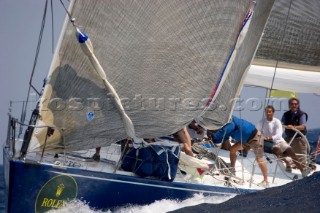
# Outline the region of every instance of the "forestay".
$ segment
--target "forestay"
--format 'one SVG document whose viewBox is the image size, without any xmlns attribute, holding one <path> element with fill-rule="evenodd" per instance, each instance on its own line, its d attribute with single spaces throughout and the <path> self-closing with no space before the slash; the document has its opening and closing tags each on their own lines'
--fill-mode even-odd
<svg viewBox="0 0 320 213">
<path fill-rule="evenodd" d="M 134 1 L 90 1 L 78 0 L 71 3 L 71 15 L 76 19 L 75 24 L 90 37 L 97 57 L 109 81 L 117 91 L 126 112 L 133 122 L 138 137 L 148 138 L 172 134 L 190 122 L 202 112 L 225 67 L 237 41 L 241 26 L 250 6 L 251 0 L 237 1 L 232 0 L 210 1 L 203 0 L 199 1 L 152 1 L 148 0 Z M 103 82 L 94 70 L 88 59 L 83 53 L 75 37 L 75 30 L 71 23 L 66 22 L 57 53 L 50 70 L 40 106 L 40 118 L 37 122 L 38 126 L 53 126 L 55 131 L 47 140 L 45 149 L 50 152 L 58 149 L 77 150 L 103 146 L 127 137 L 120 117 L 113 105 L 113 100 L 105 89 Z M 227 122 L 233 106 L 230 102 L 238 93 L 242 85 L 244 74 L 248 69 L 254 55 L 273 2 L 274 1 L 258 1 L 248 30 L 231 63 L 229 71 L 225 73 L 224 80 L 220 85 L 219 92 L 212 98 L 219 104 L 226 105 L 226 110 L 216 110 L 201 114 L 204 119 L 208 118 L 217 128 Z M 43 150 L 47 128 L 36 128 L 29 147 L 29 151 Z"/>
</svg>

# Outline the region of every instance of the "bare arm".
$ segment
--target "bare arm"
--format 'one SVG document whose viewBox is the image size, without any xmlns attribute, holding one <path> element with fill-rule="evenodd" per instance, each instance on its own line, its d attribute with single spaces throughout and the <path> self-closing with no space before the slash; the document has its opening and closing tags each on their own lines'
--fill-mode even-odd
<svg viewBox="0 0 320 213">
<path fill-rule="evenodd" d="M 184 144 L 183 151 L 188 155 L 193 156 L 193 154 L 191 146 L 191 141 L 190 136 L 186 129 L 187 128 L 184 128 L 182 129 L 177 132 L 173 134 L 173 136 L 179 143 L 183 143 Z"/>
</svg>

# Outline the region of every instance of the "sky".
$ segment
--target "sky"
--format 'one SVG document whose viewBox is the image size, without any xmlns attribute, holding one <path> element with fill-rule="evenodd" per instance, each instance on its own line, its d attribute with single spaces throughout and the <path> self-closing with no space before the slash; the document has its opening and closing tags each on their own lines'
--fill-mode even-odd
<svg viewBox="0 0 320 213">
<path fill-rule="evenodd" d="M 0 0 L 0 30 L 1 34 L 0 39 L 0 110 L 0 143 L 1 147 L 0 156 L 0 163 L 2 163 L 2 145 L 6 138 L 8 119 L 9 102 L 26 100 L 29 81 L 34 61 L 40 29 L 44 9 L 45 1 L 35 0 Z M 43 80 L 47 75 L 53 55 L 52 50 L 51 10 L 47 10 L 47 19 L 41 49 L 33 80 L 34 86 L 41 91 Z M 260 88 L 253 88 L 245 87 L 242 91 L 240 97 L 244 99 L 242 106 L 244 110 L 234 112 L 235 116 L 240 116 L 256 124 L 263 117 L 262 104 L 267 90 Z M 308 129 L 320 128 L 320 114 L 318 111 L 320 104 L 320 96 L 312 94 L 297 94 L 301 101 L 301 108 L 309 114 Z M 53 0 L 54 22 L 54 39 L 56 44 L 61 27 L 65 16 L 65 12 L 58 0 Z M 278 107 L 275 116 L 281 118 L 284 111 L 288 109 L 285 101 L 283 101 L 281 107 Z M 23 105 L 20 103 L 14 103 L 12 110 L 13 115 L 19 116 Z M 36 100 L 35 96 L 31 96 L 31 100 Z"/>
<path fill-rule="evenodd" d="M 0 124 L 0 144 L 1 148 L 0 155 L 0 165 L 2 162 L 2 144 L 5 142 L 7 133 L 9 104 L 10 100 L 15 101 L 21 101 L 26 100 L 28 88 L 36 51 L 44 9 L 45 1 L 37 0 L 0 0 L 0 64 Z M 51 8 L 47 12 L 47 19 L 38 61 L 35 71 L 33 81 L 35 88 L 41 90 L 44 79 L 47 75 L 53 55 L 52 51 Z M 65 14 L 64 10 L 58 0 L 53 0 L 54 24 L 54 30 L 55 34 L 54 39 L 56 45 L 59 33 L 63 22 Z M 12 111 L 14 116 L 19 116 L 23 105 L 20 103 L 15 103 Z M 36 99 L 35 96 L 31 96 L 32 101 Z"/>
</svg>

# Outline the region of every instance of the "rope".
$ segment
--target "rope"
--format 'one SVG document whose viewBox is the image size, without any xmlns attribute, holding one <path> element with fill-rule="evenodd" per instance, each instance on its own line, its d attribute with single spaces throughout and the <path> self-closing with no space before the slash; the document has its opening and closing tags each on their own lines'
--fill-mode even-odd
<svg viewBox="0 0 320 213">
<path fill-rule="evenodd" d="M 65 11 L 69 18 L 70 22 L 74 25 L 75 18 L 73 18 L 64 4 L 62 0 L 60 0 L 60 2 L 65 10 Z"/>
<path fill-rule="evenodd" d="M 279 61 L 280 53 L 280 51 L 279 50 L 277 53 L 276 67 L 275 65 L 274 73 L 273 75 L 270 90 L 269 88 L 266 92 L 266 97 L 268 97 L 266 101 L 265 100 L 263 109 L 262 117 L 262 121 L 264 117 L 264 113 L 265 111 L 266 105 L 269 105 L 270 97 L 271 93 L 274 83 L 276 74 Z M 285 22 L 285 24 L 282 37 L 280 43 L 280 50 L 282 49 L 284 39 L 287 27 L 287 24 L 290 13 L 292 2 L 292 0 L 290 0 L 290 3 L 288 11 Z M 266 122 L 263 122 L 261 127 L 261 131 L 263 130 L 265 123 Z M 262 136 L 263 135 L 259 136 L 262 137 Z M 263 145 L 264 147 L 264 142 Z M 268 159 L 267 160 L 270 162 Z M 266 155 L 265 156 L 266 158 Z"/>
<path fill-rule="evenodd" d="M 290 13 L 292 2 L 292 0 L 290 0 L 290 3 L 288 11 L 285 22 L 285 24 L 282 37 L 280 43 L 280 49 L 278 52 L 277 50 L 277 55 L 276 59 L 277 58 L 275 67 L 274 72 L 272 79 L 271 86 L 269 90 L 271 91 L 269 93 L 267 90 L 268 95 L 265 95 L 268 97 L 267 101 L 264 102 L 264 107 L 265 109 L 266 105 L 269 105 L 270 98 L 270 94 L 272 90 L 274 83 L 276 74 L 279 61 L 280 54 L 280 50 L 282 49 L 283 43 L 287 28 L 287 24 Z M 263 126 L 262 127 L 263 129 Z"/>
<path fill-rule="evenodd" d="M 52 53 L 54 53 L 54 23 L 53 8 L 53 1 L 51 0 L 51 19 L 52 23 L 51 21 L 52 29 L 51 28 L 52 31 Z"/>
<path fill-rule="evenodd" d="M 272 81 L 270 90 L 272 90 L 275 78 L 275 77 L 277 70 L 278 62 L 279 64 L 280 50 L 282 49 L 283 43 L 284 38 L 286 33 L 287 25 L 288 20 L 290 13 L 292 2 L 292 0 L 290 0 L 290 3 L 288 11 L 285 22 L 285 25 L 282 37 L 280 43 L 280 49 L 277 53 L 277 57 L 275 69 Z M 270 94 L 269 92 L 269 96 L 270 98 Z M 269 104 L 269 100 L 268 98 L 268 102 Z"/>
<path fill-rule="evenodd" d="M 56 126 L 42 125 L 31 125 L 20 122 L 17 120 L 15 120 L 16 123 L 22 126 L 30 127 L 39 128 L 44 128 L 49 127 L 50 128 L 57 129 L 57 127 Z"/>
<path fill-rule="evenodd" d="M 45 6 L 44 9 L 43 17 L 42 18 L 42 22 L 39 35 L 38 41 L 35 58 L 34 61 L 32 71 L 29 82 L 29 86 L 27 95 L 26 104 L 23 110 L 26 112 L 28 103 L 29 101 L 29 96 L 31 88 L 39 95 L 40 95 L 40 93 L 32 84 L 33 77 L 37 63 L 40 50 L 41 43 L 45 25 L 47 10 L 48 0 L 46 0 Z M 26 113 L 24 113 L 24 115 L 22 119 L 21 120 L 22 123 L 24 123 L 26 115 Z"/>
<path fill-rule="evenodd" d="M 273 87 L 277 70 L 278 62 L 279 64 L 280 51 L 278 51 L 277 54 L 276 67 L 275 65 L 274 73 L 273 75 L 270 90 L 269 88 L 266 92 L 266 97 L 268 97 L 266 101 L 264 103 L 264 110 L 267 104 L 268 105 L 269 105 L 270 97 L 270 93 Z M 283 42 L 285 35 L 287 27 L 287 24 L 290 13 L 292 2 L 292 0 L 290 0 L 290 3 L 288 11 L 285 22 L 285 25 L 282 37 L 280 43 L 280 50 L 282 49 L 283 43 Z M 264 123 L 263 122 L 261 129 L 263 129 L 264 125 Z M 264 117 L 264 113 L 263 111 L 262 118 L 263 119 Z"/>
<path fill-rule="evenodd" d="M 31 76 L 29 84 L 37 93 L 39 96 L 40 94 L 40 92 L 39 92 L 33 87 L 32 82 L 33 77 L 37 63 L 40 50 L 43 35 L 46 19 L 46 17 L 48 5 L 48 0 L 46 0 L 42 22 L 39 37 L 37 47 L 36 54 L 34 62 Z"/>
<path fill-rule="evenodd" d="M 240 141 L 242 149 L 241 162 L 241 168 L 242 176 L 242 180 L 244 180 L 244 152 L 243 139 L 242 128 L 243 130 L 242 126 L 243 128 L 243 122 L 241 122 L 240 127 L 240 137 L 241 141 Z M 242 114 L 240 109 L 239 116 L 241 120 L 242 118 Z M 239 94 L 239 98 L 241 97 Z"/>
</svg>

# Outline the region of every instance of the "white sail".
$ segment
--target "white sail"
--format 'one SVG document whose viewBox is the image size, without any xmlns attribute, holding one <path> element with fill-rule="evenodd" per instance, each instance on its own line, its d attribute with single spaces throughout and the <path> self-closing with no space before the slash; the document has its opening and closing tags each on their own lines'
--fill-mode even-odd
<svg viewBox="0 0 320 213">
<path fill-rule="evenodd" d="M 320 4 L 318 0 L 311 0 L 307 1 L 301 0 L 276 0 L 272 10 L 260 45 L 257 52 L 254 63 L 256 65 L 310 71 L 320 71 L 320 44 L 319 40 L 320 30 Z"/>
<path fill-rule="evenodd" d="M 201 116 L 197 118 L 197 122 L 208 129 L 218 129 L 226 123 L 228 122 L 236 102 L 236 99 L 240 93 L 247 73 L 256 51 L 270 11 L 272 6 L 269 1 L 259 1 L 252 15 L 252 19 L 250 25 L 243 26 L 250 29 L 246 32 L 241 31 L 240 36 L 245 37 L 242 39 L 238 39 L 233 52 L 230 55 L 230 60 L 226 64 L 226 68 L 227 74 L 223 83 L 219 87 L 221 92 L 216 94 L 208 110 L 204 112 Z"/>
<path fill-rule="evenodd" d="M 136 136 L 146 138 L 162 136 L 171 134 L 182 128 L 201 113 L 214 87 L 218 83 L 230 56 L 236 44 L 245 17 L 253 2 L 248 0 L 244 1 L 183 1 L 152 1 L 146 0 L 130 2 L 124 1 L 78 1 L 72 5 L 71 15 L 76 19 L 75 24 L 90 37 L 96 56 L 106 75 L 119 96 L 124 109 L 134 124 Z M 89 60 L 82 51 L 74 36 L 75 30 L 71 23 L 67 23 L 57 58 L 53 63 L 57 65 L 50 72 L 40 108 L 40 118 L 36 125 L 55 127 L 54 133 L 45 140 L 46 128 L 35 130 L 28 151 L 41 150 L 46 140 L 46 150 L 54 150 L 58 148 L 76 150 L 103 146 L 127 137 L 121 117 L 115 108 L 113 99 L 105 88 L 103 81 L 95 71 Z M 224 76 L 225 82 L 215 98 L 219 102 L 232 99 L 241 88 L 242 77 L 250 65 L 273 3 L 272 1 L 258 1 L 246 36 L 240 39 L 242 44 L 238 49 L 229 72 Z M 218 127 L 228 121 L 232 106 L 226 112 L 203 116 L 214 120 Z"/>
<path fill-rule="evenodd" d="M 265 29 L 262 40 L 253 63 L 256 66 L 251 66 L 249 73 L 245 80 L 245 85 L 257 86 L 270 89 L 274 89 L 304 93 L 311 93 L 320 94 L 320 44 L 319 40 L 320 36 L 320 4 L 318 0 L 302 1 L 304 0 L 277 0 L 275 2 Z"/>
</svg>

